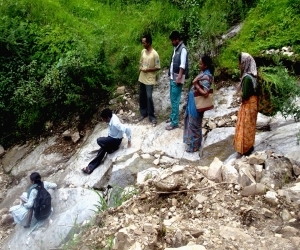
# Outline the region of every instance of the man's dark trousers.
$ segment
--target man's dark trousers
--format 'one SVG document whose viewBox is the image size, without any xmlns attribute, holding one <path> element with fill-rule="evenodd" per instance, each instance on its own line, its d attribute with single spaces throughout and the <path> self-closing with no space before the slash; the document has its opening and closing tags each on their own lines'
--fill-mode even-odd
<svg viewBox="0 0 300 250">
<path fill-rule="evenodd" d="M 145 117 L 149 116 L 150 123 L 151 122 L 156 120 L 156 118 L 154 114 L 154 105 L 152 95 L 153 89 L 153 85 L 147 85 L 140 82 L 139 95 L 139 103 L 141 116 Z"/>
<path fill-rule="evenodd" d="M 88 168 L 90 173 L 94 171 L 93 170 L 99 166 L 106 153 L 111 153 L 117 150 L 119 147 L 122 141 L 122 138 L 118 139 L 110 137 L 100 137 L 97 139 L 97 143 L 100 147 L 96 157 L 89 163 Z"/>
</svg>

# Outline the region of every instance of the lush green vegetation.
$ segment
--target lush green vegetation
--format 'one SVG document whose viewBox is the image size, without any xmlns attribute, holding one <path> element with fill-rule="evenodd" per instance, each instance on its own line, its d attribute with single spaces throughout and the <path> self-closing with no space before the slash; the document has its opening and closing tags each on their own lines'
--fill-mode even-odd
<svg viewBox="0 0 300 250">
<path fill-rule="evenodd" d="M 296 105 L 296 97 L 300 95 L 300 88 L 297 83 L 297 79 L 289 74 L 286 68 L 282 66 L 276 66 L 274 67 L 262 67 L 259 69 L 259 73 L 258 90 L 260 98 L 259 107 L 259 112 L 260 112 L 266 115 L 275 115 L 278 111 L 286 118 L 289 116 L 293 116 L 296 122 L 300 120 L 300 107 Z"/>
<path fill-rule="evenodd" d="M 234 38 L 228 41 L 226 45 L 224 46 L 219 58 L 219 65 L 228 69 L 232 73 L 237 73 L 237 54 L 243 51 L 250 53 L 254 57 L 261 57 L 261 51 L 271 49 L 280 49 L 284 46 L 291 46 L 294 52 L 299 55 L 289 59 L 292 60 L 299 60 L 300 48 L 300 0 L 260 0 L 256 7 L 250 10 L 240 33 Z"/>
<path fill-rule="evenodd" d="M 0 0 L 0 66 L 0 143 L 8 146 L 16 141 L 43 132 L 47 120 L 57 124 L 76 116 L 89 117 L 105 102 L 116 86 L 125 84 L 135 90 L 138 74 L 138 62 L 141 50 L 140 37 L 149 31 L 153 37 L 153 46 L 160 54 L 162 67 L 167 67 L 172 49 L 168 37 L 172 30 L 176 29 L 185 34 L 183 38 L 189 49 L 192 73 L 198 71 L 198 59 L 200 54 L 210 53 L 218 55 L 215 60 L 219 69 L 228 68 L 230 73 L 236 74 L 236 52 L 246 51 L 256 56 L 262 49 L 275 48 L 291 45 L 295 52 L 299 53 L 299 0 L 221 0 L 217 2 L 212 0 L 89 0 L 82 1 L 77 0 Z M 222 51 L 215 42 L 232 26 L 247 18 L 240 35 L 227 43 Z"/>
<path fill-rule="evenodd" d="M 185 34 L 185 39 L 193 51 L 200 47 L 205 51 L 209 51 L 213 44 L 215 38 L 223 33 L 233 24 L 243 19 L 247 12 L 246 1 L 240 0 L 236 1 L 220 0 L 217 5 L 213 0 L 201 1 L 189 0 L 183 1 L 171 0 L 167 1 L 113 0 L 38 0 L 34 1 L 28 0 L 0 0 L 0 11 L 1 15 L 0 28 L 0 62 L 1 66 L 0 73 L 0 143 L 7 145 L 19 139 L 41 133 L 44 128 L 46 121 L 58 122 L 78 115 L 87 116 L 93 113 L 102 102 L 106 100 L 110 93 L 117 84 L 125 84 L 131 86 L 135 86 L 138 76 L 137 65 L 141 49 L 140 38 L 145 32 L 151 32 L 154 40 L 154 46 L 160 55 L 163 67 L 168 66 L 170 54 L 172 49 L 168 37 L 169 32 L 177 28 Z"/>
</svg>

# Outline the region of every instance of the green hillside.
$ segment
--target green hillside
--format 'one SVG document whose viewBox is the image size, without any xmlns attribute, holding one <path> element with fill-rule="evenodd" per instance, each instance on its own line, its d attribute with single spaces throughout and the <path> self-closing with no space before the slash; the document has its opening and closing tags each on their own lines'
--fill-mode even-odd
<svg viewBox="0 0 300 250">
<path fill-rule="evenodd" d="M 219 66 L 221 67 L 228 68 L 232 73 L 236 67 L 236 56 L 239 52 L 246 51 L 256 57 L 261 57 L 261 52 L 265 50 L 275 49 L 280 49 L 285 46 L 291 46 L 295 55 L 291 57 L 280 55 L 279 58 L 274 58 L 274 60 L 279 60 L 286 57 L 287 59 L 295 62 L 300 60 L 300 0 L 268 0 L 266 1 L 259 1 L 259 4 L 254 8 L 250 10 L 240 33 L 233 39 L 227 42 L 219 56 Z"/>
<path fill-rule="evenodd" d="M 153 37 L 153 46 L 159 53 L 163 67 L 167 67 L 172 49 L 168 36 L 172 30 L 176 29 L 182 32 L 189 51 L 192 73 L 198 71 L 198 59 L 201 54 L 217 51 L 215 61 L 219 71 L 225 69 L 231 74 L 236 74 L 236 54 L 240 51 L 248 51 L 257 57 L 262 49 L 277 48 L 290 45 L 296 53 L 299 53 L 299 0 L 262 0 L 258 1 L 234 0 L 207 1 L 201 0 L 87 0 L 83 1 L 77 0 L 0 0 L 0 66 L 0 143 L 6 145 L 33 135 L 37 135 L 44 131 L 46 122 L 50 121 L 56 124 L 76 116 L 90 117 L 108 98 L 116 86 L 125 84 L 135 91 L 138 74 L 138 62 L 141 50 L 140 37 L 149 31 Z M 221 49 L 216 47 L 216 41 L 234 25 L 246 20 L 240 34 L 225 44 Z M 294 56 L 291 60 L 299 60 Z"/>
</svg>

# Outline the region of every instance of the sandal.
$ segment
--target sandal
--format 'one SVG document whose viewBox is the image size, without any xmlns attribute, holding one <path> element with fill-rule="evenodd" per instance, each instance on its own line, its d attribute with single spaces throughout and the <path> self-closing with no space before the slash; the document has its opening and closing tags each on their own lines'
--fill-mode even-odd
<svg viewBox="0 0 300 250">
<path fill-rule="evenodd" d="M 169 125 L 164 129 L 168 130 L 172 130 L 178 128 L 178 126 Z"/>
<path fill-rule="evenodd" d="M 156 127 L 157 123 L 157 119 L 156 121 L 155 119 L 151 121 L 153 127 Z"/>
<path fill-rule="evenodd" d="M 83 173 L 88 174 L 92 173 L 91 172 L 88 167 L 85 167 L 81 169 Z"/>
</svg>

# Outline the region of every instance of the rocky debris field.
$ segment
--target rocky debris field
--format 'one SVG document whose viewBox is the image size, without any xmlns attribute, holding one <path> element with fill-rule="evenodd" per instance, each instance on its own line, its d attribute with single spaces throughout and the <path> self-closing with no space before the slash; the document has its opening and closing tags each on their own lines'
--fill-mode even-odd
<svg viewBox="0 0 300 250">
<path fill-rule="evenodd" d="M 245 249 L 299 249 L 300 245 L 299 180 L 295 174 L 299 170 L 298 166 L 292 165 L 287 158 L 267 152 L 263 152 L 236 160 L 227 165 L 216 159 L 209 167 L 197 166 L 183 166 L 175 165 L 167 169 L 160 169 L 159 174 L 141 174 L 138 179 L 147 181 L 138 181 L 136 188 L 139 192 L 119 207 L 110 208 L 98 214 L 91 226 L 74 235 L 68 246 L 71 249 L 107 249 L 122 250 L 157 249 Z M 276 170 L 276 166 L 284 166 Z"/>
</svg>

